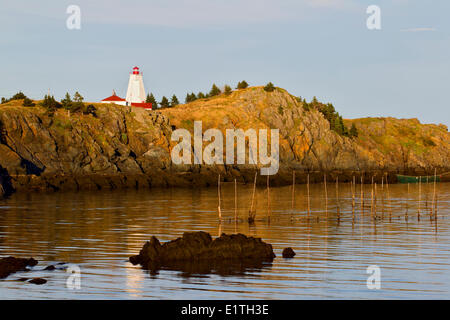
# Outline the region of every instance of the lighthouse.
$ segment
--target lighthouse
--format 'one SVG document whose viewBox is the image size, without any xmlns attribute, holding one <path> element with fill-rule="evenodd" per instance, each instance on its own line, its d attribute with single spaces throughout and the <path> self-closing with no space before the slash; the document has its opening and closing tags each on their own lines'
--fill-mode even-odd
<svg viewBox="0 0 450 320">
<path fill-rule="evenodd" d="M 126 99 L 120 98 L 113 90 L 113 95 L 109 97 L 102 100 L 101 103 L 110 104 L 122 105 L 140 108 L 147 110 L 152 110 L 152 103 L 146 103 L 146 96 L 143 81 L 143 76 L 138 67 L 134 67 L 132 72 L 130 74 L 127 92 Z"/>
<path fill-rule="evenodd" d="M 134 67 L 132 72 L 130 74 L 127 92 L 126 97 L 126 101 L 128 105 L 132 105 L 132 103 L 145 103 L 146 96 L 143 81 L 143 76 L 138 67 Z"/>
</svg>

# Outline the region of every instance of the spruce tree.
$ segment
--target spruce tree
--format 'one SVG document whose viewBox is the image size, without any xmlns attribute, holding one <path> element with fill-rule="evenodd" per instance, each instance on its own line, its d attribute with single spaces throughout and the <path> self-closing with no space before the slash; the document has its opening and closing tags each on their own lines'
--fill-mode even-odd
<svg viewBox="0 0 450 320">
<path fill-rule="evenodd" d="M 185 101 L 185 103 L 189 103 L 195 101 L 197 99 L 197 95 L 196 97 L 195 93 L 191 92 L 193 93 L 188 94 L 190 93 L 187 94 Z"/>
<path fill-rule="evenodd" d="M 78 91 L 76 92 L 75 92 L 73 100 L 75 102 L 83 102 L 84 99 Z"/>
<path fill-rule="evenodd" d="M 54 98 L 54 96 L 46 95 L 45 94 L 44 99 L 41 103 L 42 106 L 52 113 L 58 108 L 62 107 L 61 106 Z"/>
<path fill-rule="evenodd" d="M 275 89 L 275 87 L 273 83 L 271 82 L 269 82 L 264 88 L 265 91 L 268 92 L 273 92 Z"/>
<path fill-rule="evenodd" d="M 227 96 L 228 95 L 232 93 L 232 89 L 229 85 L 225 85 L 224 92 Z"/>
<path fill-rule="evenodd" d="M 244 80 L 240 82 L 239 82 L 237 86 L 237 89 L 244 89 L 248 87 L 248 83 Z"/>
<path fill-rule="evenodd" d="M 209 94 L 209 96 L 216 96 L 220 94 L 221 92 L 221 90 L 215 85 L 217 84 L 213 84 L 213 85 Z"/>
<path fill-rule="evenodd" d="M 199 99 L 203 99 L 206 98 L 205 94 L 203 92 L 199 92 L 197 95 L 198 100 Z"/>
<path fill-rule="evenodd" d="M 358 131 L 354 123 L 353 122 L 349 133 L 350 137 L 358 137 Z"/>
<path fill-rule="evenodd" d="M 81 111 L 84 109 L 84 105 L 83 101 L 84 99 L 78 91 L 74 94 L 73 98 L 73 102 L 70 107 L 70 111 L 74 113 Z"/>
<path fill-rule="evenodd" d="M 174 107 L 179 104 L 178 98 L 177 98 L 175 94 L 174 94 L 171 99 L 171 101 L 170 106 L 173 107 Z"/>
<path fill-rule="evenodd" d="M 146 103 L 152 103 L 152 108 L 154 109 L 158 108 L 158 104 L 153 94 L 151 93 L 149 94 L 148 94 L 146 99 Z"/>
<path fill-rule="evenodd" d="M 168 108 L 170 105 L 169 100 L 164 96 L 163 96 L 161 101 L 160 104 L 160 108 Z"/>
<path fill-rule="evenodd" d="M 64 99 L 61 100 L 61 104 L 64 109 L 69 110 L 71 109 L 72 105 L 72 100 L 70 94 L 67 92 Z"/>
</svg>

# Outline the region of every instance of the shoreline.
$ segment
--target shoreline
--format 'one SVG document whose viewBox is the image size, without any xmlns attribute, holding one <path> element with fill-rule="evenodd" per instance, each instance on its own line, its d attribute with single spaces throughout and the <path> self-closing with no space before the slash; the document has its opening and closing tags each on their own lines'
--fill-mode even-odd
<svg viewBox="0 0 450 320">
<path fill-rule="evenodd" d="M 151 174 L 85 174 L 81 175 L 71 174 L 13 175 L 0 175 L 0 195 L 9 195 L 21 192 L 54 192 L 118 190 L 126 189 L 179 188 L 185 189 L 201 187 L 216 187 L 219 173 L 223 183 L 236 181 L 242 184 L 253 184 L 255 172 L 258 172 L 257 185 L 264 186 L 267 182 L 266 176 L 260 176 L 258 168 L 239 170 L 235 168 L 215 168 L 198 168 L 197 173 L 193 170 L 187 171 L 162 171 Z M 323 183 L 325 174 L 328 182 L 334 183 L 338 177 L 339 182 L 346 183 L 351 182 L 354 176 L 357 184 L 361 184 L 361 175 L 365 184 L 370 184 L 373 176 L 374 182 L 381 183 L 382 177 L 387 177 L 390 184 L 398 183 L 396 174 L 415 176 L 434 175 L 434 170 L 413 169 L 405 170 L 378 170 L 358 171 L 354 170 L 312 171 L 288 168 L 289 169 L 280 169 L 279 173 L 270 177 L 270 185 L 275 186 L 284 186 L 292 184 L 293 171 L 295 171 L 295 184 L 306 184 L 308 177 L 311 184 Z M 447 167 L 437 170 L 437 175 L 450 171 Z M 446 182 L 445 178 L 442 182 Z"/>
</svg>

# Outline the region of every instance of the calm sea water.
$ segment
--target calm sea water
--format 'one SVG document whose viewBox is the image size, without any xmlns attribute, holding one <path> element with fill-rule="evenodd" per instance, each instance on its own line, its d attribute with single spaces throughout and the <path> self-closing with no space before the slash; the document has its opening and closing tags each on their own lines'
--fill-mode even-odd
<svg viewBox="0 0 450 320">
<path fill-rule="evenodd" d="M 292 209 L 292 192 L 290 187 L 270 188 L 270 211 L 267 206 L 267 191 L 258 187 L 256 197 L 257 221 L 253 226 L 245 222 L 234 223 L 234 184 L 224 184 L 222 192 L 222 212 L 225 220 L 219 224 L 217 214 L 217 189 L 168 189 L 42 194 L 17 194 L 6 200 L 0 200 L 0 256 L 33 257 L 40 261 L 32 272 L 20 272 L 0 281 L 0 299 L 254 299 L 450 299 L 450 184 L 438 184 L 438 220 L 430 221 L 432 185 L 423 185 L 420 204 L 420 219 L 418 219 L 419 200 L 418 185 L 391 185 L 389 200 L 386 188 L 377 187 L 376 209 L 371 210 L 371 185 L 364 186 L 365 205 L 361 211 L 360 186 L 357 185 L 354 213 L 352 207 L 352 192 L 349 184 L 339 184 L 339 201 L 337 201 L 335 184 L 328 185 L 328 209 L 326 213 L 324 187 L 321 183 L 310 187 L 310 219 L 307 219 L 307 187 L 298 184 L 295 189 L 295 201 Z M 222 233 L 241 233 L 259 237 L 273 245 L 277 257 L 273 263 L 232 275 L 207 274 L 187 275 L 179 271 L 160 270 L 156 275 L 128 262 L 128 257 L 138 253 L 144 243 L 153 234 L 164 242 L 180 236 L 186 231 L 201 231 L 217 236 Z M 60 262 L 74 263 L 81 268 L 81 289 L 67 289 L 66 282 L 69 275 L 64 270 L 42 271 L 45 266 Z M 251 201 L 252 190 L 250 186 L 238 185 L 238 216 L 247 216 Z M 369 265 L 377 265 L 381 271 L 381 290 L 368 290 L 366 283 L 368 276 L 366 270 Z M 19 277 L 43 277 L 49 281 L 40 286 L 18 281 Z M 289 245 L 298 253 L 294 259 L 281 259 L 281 250 Z M 270 223 L 266 219 L 270 212 L 271 218 Z"/>
</svg>

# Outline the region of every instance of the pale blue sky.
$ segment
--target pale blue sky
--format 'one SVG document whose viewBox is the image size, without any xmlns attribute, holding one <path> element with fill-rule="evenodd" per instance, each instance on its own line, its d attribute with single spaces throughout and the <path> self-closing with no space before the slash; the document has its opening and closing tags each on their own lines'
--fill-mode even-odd
<svg viewBox="0 0 450 320">
<path fill-rule="evenodd" d="M 448 95 L 450 83 L 450 2 L 446 0 L 392 0 L 388 1 L 314 0 L 101 0 L 8 1 L 0 0 L 0 96 L 10 96 L 19 90 L 33 98 L 41 98 L 49 89 L 59 99 L 68 91 L 72 93 L 78 90 L 89 101 L 97 101 L 110 95 L 113 88 L 120 96 L 125 96 L 129 70 L 136 65 L 143 71 L 146 90 L 154 93 L 159 101 L 163 95 L 170 96 L 174 93 L 183 101 L 187 91 L 208 91 L 213 83 L 234 85 L 243 78 L 252 85 L 263 85 L 270 81 L 296 95 L 300 95 L 310 100 L 315 94 L 320 100 L 332 102 L 340 113 L 347 118 L 370 116 L 418 117 L 424 123 L 443 123 L 450 126 L 450 116 Z M 380 5 L 382 17 L 382 31 L 369 31 L 366 27 L 366 8 L 372 4 Z M 71 3 L 81 7 L 81 30 L 67 30 L 66 25 L 66 9 Z"/>
</svg>

